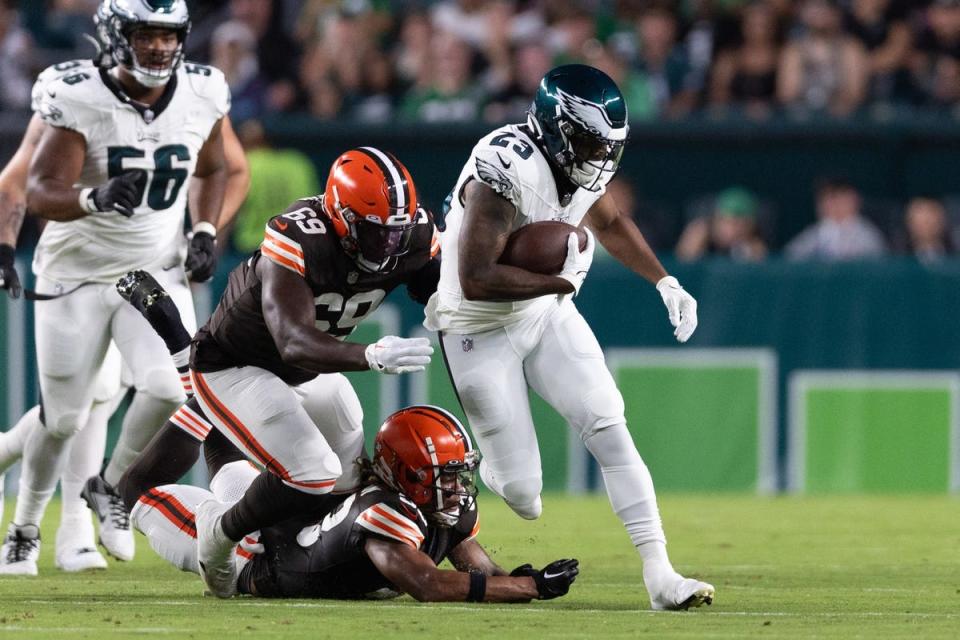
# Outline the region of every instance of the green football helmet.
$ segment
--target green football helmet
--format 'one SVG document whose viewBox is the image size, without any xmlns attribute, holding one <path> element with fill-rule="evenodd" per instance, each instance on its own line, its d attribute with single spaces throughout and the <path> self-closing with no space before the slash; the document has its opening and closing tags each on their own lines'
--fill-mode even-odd
<svg viewBox="0 0 960 640">
<path fill-rule="evenodd" d="M 623 95 L 613 80 L 600 70 L 586 65 L 572 64 L 557 67 L 547 73 L 542 79 L 528 114 L 528 125 L 540 139 L 547 152 L 548 159 L 563 171 L 574 184 L 591 191 L 598 191 L 612 179 L 618 169 L 628 134 L 627 109 Z"/>
<path fill-rule="evenodd" d="M 141 85 L 148 87 L 157 87 L 165 85 L 183 60 L 183 47 L 190 30 L 189 12 L 184 0 L 102 0 L 94 17 L 97 35 L 103 53 L 111 58 L 114 63 L 127 69 Z M 168 29 L 176 33 L 178 41 L 177 49 L 158 66 L 142 64 L 130 43 L 130 36 L 137 28 L 149 28 Z"/>
</svg>

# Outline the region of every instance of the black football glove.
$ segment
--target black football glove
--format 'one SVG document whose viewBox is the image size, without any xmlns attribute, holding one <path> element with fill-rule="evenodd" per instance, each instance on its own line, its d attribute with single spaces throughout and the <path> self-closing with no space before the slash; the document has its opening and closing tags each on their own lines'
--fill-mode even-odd
<svg viewBox="0 0 960 640">
<path fill-rule="evenodd" d="M 144 170 L 133 170 L 112 178 L 103 185 L 93 190 L 90 196 L 97 211 L 103 212 L 114 211 L 128 217 L 132 217 L 142 195 L 142 190 L 137 183 L 145 183 L 146 177 Z"/>
<path fill-rule="evenodd" d="M 0 289 L 6 290 L 11 298 L 18 298 L 22 290 L 18 274 L 15 268 L 15 250 L 13 246 L 5 244 L 0 244 Z"/>
<path fill-rule="evenodd" d="M 195 231 L 192 235 L 189 243 L 189 247 L 185 265 L 185 269 L 189 278 L 193 282 L 205 282 L 211 279 L 215 271 L 217 263 L 217 256 L 214 236 L 204 231 Z"/>
<path fill-rule="evenodd" d="M 577 559 L 563 559 L 552 562 L 543 569 L 538 571 L 529 564 L 525 564 L 516 568 L 510 573 L 510 577 L 532 577 L 536 585 L 539 599 L 547 600 L 566 595 L 579 572 Z"/>
</svg>

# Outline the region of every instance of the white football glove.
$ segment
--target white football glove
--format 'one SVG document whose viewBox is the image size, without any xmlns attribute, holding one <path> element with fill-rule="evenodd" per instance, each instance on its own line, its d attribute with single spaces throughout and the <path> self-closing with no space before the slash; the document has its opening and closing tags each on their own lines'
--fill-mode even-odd
<svg viewBox="0 0 960 640">
<path fill-rule="evenodd" d="M 434 351 L 428 338 L 403 338 L 395 336 L 385 336 L 373 344 L 368 345 L 365 351 L 365 356 L 371 370 L 377 371 L 389 374 L 395 374 L 422 371 L 430 362 L 430 357 Z"/>
<path fill-rule="evenodd" d="M 697 312 L 697 302 L 691 295 L 682 288 L 676 278 L 672 276 L 665 276 L 657 282 L 656 287 L 659 292 L 668 311 L 669 321 L 675 329 L 674 335 L 680 343 L 685 343 L 691 336 L 698 325 Z"/>
<path fill-rule="evenodd" d="M 582 252 L 579 248 L 579 241 L 577 232 L 571 232 L 568 237 L 567 246 L 567 255 L 561 272 L 557 275 L 571 283 L 574 287 L 573 297 L 577 295 L 588 272 L 592 263 L 595 246 L 594 236 L 588 228 L 584 228 L 587 237 L 586 246 Z M 565 296 L 571 294 L 562 294 L 561 299 Z"/>
</svg>

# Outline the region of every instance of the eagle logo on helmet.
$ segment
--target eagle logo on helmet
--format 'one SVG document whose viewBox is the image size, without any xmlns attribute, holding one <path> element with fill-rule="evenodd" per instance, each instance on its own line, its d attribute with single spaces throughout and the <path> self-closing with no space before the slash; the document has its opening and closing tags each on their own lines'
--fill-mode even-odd
<svg viewBox="0 0 960 640">
<path fill-rule="evenodd" d="M 614 127 L 610 119 L 605 108 L 601 105 L 570 94 L 558 88 L 559 106 L 562 112 L 592 134 L 598 136 L 607 137 L 608 131 Z M 595 124 L 598 116 L 605 126 L 603 130 Z"/>
</svg>

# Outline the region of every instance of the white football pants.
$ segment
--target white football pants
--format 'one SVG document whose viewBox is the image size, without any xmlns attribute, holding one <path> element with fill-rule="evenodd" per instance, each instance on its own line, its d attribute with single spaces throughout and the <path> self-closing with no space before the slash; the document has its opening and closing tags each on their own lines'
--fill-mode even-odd
<svg viewBox="0 0 960 640">
<path fill-rule="evenodd" d="M 252 460 L 271 471 L 290 487 L 309 494 L 324 494 L 332 491 L 342 473 L 340 459 L 305 409 L 296 390 L 271 372 L 251 365 L 204 373 L 192 371 L 191 376 L 194 393 L 207 419 Z"/>
<path fill-rule="evenodd" d="M 164 343 L 140 314 L 120 297 L 112 284 L 90 284 L 62 297 L 36 304 L 35 330 L 43 412 L 44 429 L 31 435 L 26 442 L 20 488 L 33 498 L 17 506 L 14 521 L 19 524 L 38 523 L 66 462 L 69 441 L 87 421 L 97 391 L 96 376 L 103 363 L 111 338 L 115 342 L 129 370 L 137 395 L 124 420 L 124 432 L 136 442 L 147 442 L 185 398 L 179 376 Z M 167 271 L 157 270 L 153 274 L 178 306 L 186 329 L 192 333 L 196 328 L 191 295 L 182 268 Z M 36 290 L 45 293 L 59 293 L 59 284 L 39 277 Z"/>
<path fill-rule="evenodd" d="M 457 393 L 483 459 L 481 477 L 522 517 L 535 520 L 541 512 L 542 471 L 537 439 L 528 401 L 528 385 L 557 411 L 578 434 L 600 466 L 612 506 L 625 525 L 635 545 L 664 538 L 651 478 L 626 428 L 623 399 L 605 363 L 602 350 L 586 321 L 568 297 L 563 303 L 549 308 L 543 315 L 489 331 L 469 335 L 441 333 L 444 354 Z"/>
</svg>

